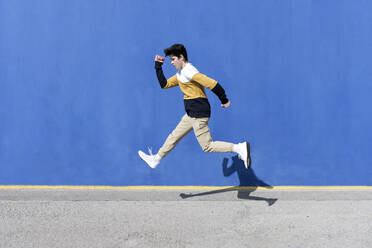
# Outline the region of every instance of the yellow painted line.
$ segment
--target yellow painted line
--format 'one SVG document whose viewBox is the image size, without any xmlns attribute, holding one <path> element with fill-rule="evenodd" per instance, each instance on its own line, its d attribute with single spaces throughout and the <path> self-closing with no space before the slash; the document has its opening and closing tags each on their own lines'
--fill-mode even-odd
<svg viewBox="0 0 372 248">
<path fill-rule="evenodd" d="M 265 190 L 372 190 L 372 186 L 273 186 L 267 187 L 245 186 L 89 186 L 81 186 L 59 185 L 54 186 L 52 185 L 0 185 L 0 189 L 56 189 L 87 190 L 228 190 L 252 189 Z"/>
</svg>

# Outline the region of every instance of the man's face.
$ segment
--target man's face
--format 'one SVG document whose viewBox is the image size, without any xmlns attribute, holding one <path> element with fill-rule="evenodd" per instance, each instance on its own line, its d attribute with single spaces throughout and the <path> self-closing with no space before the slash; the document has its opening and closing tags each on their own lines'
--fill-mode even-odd
<svg viewBox="0 0 372 248">
<path fill-rule="evenodd" d="M 176 69 L 182 69 L 184 65 L 185 62 L 184 59 L 183 55 L 180 55 L 179 59 L 177 56 L 172 55 L 168 56 L 170 57 L 171 63 Z"/>
</svg>

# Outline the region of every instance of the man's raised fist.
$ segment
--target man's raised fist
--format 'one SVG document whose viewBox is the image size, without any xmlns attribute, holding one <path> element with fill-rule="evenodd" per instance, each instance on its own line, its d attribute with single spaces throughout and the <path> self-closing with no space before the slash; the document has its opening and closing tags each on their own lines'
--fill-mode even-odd
<svg viewBox="0 0 372 248">
<path fill-rule="evenodd" d="M 157 55 L 155 57 L 155 61 L 157 61 L 163 63 L 165 59 L 164 57 Z"/>
</svg>

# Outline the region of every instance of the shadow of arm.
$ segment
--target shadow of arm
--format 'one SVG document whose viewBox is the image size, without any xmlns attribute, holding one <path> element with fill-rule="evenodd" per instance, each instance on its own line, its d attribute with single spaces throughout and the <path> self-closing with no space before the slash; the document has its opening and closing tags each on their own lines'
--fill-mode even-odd
<svg viewBox="0 0 372 248">
<path fill-rule="evenodd" d="M 226 177 L 228 177 L 236 171 L 236 169 L 233 163 L 229 168 L 227 164 L 228 164 L 228 160 L 229 159 L 225 158 L 224 157 L 222 165 L 223 171 L 223 175 Z"/>
</svg>

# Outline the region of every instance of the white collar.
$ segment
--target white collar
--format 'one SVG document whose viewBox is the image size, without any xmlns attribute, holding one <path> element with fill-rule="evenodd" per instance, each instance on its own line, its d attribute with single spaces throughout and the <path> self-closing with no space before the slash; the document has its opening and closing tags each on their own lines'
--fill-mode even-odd
<svg viewBox="0 0 372 248">
<path fill-rule="evenodd" d="M 191 81 L 192 77 L 197 73 L 198 73 L 198 71 L 191 63 L 187 63 L 183 68 L 178 71 L 177 76 L 178 80 L 184 83 Z"/>
</svg>

